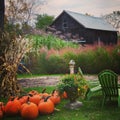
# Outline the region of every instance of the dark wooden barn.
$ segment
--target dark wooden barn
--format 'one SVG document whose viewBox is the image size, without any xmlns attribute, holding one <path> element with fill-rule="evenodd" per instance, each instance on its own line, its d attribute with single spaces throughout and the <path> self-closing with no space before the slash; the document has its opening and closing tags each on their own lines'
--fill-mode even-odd
<svg viewBox="0 0 120 120">
<path fill-rule="evenodd" d="M 97 43 L 101 42 L 105 44 L 116 44 L 117 42 L 117 30 L 115 29 L 108 23 L 103 19 L 99 17 L 95 17 L 87 15 L 84 15 L 82 14 L 64 10 L 53 22 L 50 27 L 56 30 L 57 31 L 61 31 L 57 33 L 63 33 L 61 34 L 67 36 L 69 40 L 75 39 L 81 41 L 85 41 L 87 43 L 94 44 L 92 43 Z"/>
</svg>

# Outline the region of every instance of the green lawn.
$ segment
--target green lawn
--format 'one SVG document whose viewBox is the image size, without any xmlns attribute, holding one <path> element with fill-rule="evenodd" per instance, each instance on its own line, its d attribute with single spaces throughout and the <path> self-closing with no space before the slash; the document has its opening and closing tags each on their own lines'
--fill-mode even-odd
<svg viewBox="0 0 120 120">
<path fill-rule="evenodd" d="M 42 74 L 44 75 L 38 74 L 17 74 L 17 78 L 31 78 L 35 77 L 48 76 L 62 76 L 64 74 L 56 74 L 52 75 L 54 74 L 51 75 L 47 74 L 49 75 Z"/>
<path fill-rule="evenodd" d="M 111 104 L 112 103 L 107 103 L 102 110 L 101 105 L 102 99 L 101 92 L 100 92 L 95 95 L 89 100 L 84 100 L 78 99 L 83 102 L 83 106 L 80 108 L 76 110 L 73 110 L 67 109 L 63 106 L 69 101 L 67 100 L 62 100 L 60 104 L 55 107 L 61 110 L 59 111 L 54 111 L 54 113 L 49 115 L 39 115 L 39 117 L 35 120 L 120 120 L 120 108 L 118 108 L 116 102 Z M 5 117 L 4 120 L 22 120 L 20 116 L 15 116 L 17 117 L 13 116 L 15 117 Z M 41 92 L 43 88 L 37 87 L 35 88 L 29 88 L 25 89 L 27 92 L 34 89 L 35 90 L 37 90 Z M 47 87 L 47 91 L 45 92 L 50 92 L 55 88 L 53 87 Z"/>
</svg>

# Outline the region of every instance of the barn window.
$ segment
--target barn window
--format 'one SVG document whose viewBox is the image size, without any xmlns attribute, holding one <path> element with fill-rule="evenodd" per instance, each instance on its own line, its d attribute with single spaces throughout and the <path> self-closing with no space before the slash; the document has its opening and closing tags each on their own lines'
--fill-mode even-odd
<svg viewBox="0 0 120 120">
<path fill-rule="evenodd" d="M 63 28 L 64 29 L 68 28 L 68 25 L 66 20 L 63 20 L 63 26 L 62 24 Z"/>
</svg>

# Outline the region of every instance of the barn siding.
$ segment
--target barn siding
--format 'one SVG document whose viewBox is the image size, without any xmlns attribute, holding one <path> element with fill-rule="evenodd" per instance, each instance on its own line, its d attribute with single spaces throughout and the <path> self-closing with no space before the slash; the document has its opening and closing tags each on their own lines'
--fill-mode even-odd
<svg viewBox="0 0 120 120">
<path fill-rule="evenodd" d="M 84 37 L 85 28 L 77 22 L 67 14 L 65 13 L 64 13 L 60 16 L 59 17 L 54 23 L 55 24 L 51 24 L 54 25 L 56 29 L 63 32 L 64 33 L 72 33 L 72 35 L 74 35 L 78 34 L 80 38 L 81 36 Z M 65 19 L 68 25 L 68 29 L 67 27 L 64 31 L 63 24 L 63 23 Z"/>
<path fill-rule="evenodd" d="M 79 23 L 78 23 L 73 19 L 71 19 L 71 17 L 65 13 L 63 13 L 54 23 L 55 28 L 58 28 L 56 29 L 66 33 L 70 32 L 74 33 L 73 34 L 78 32 L 79 34 Z M 63 22 L 66 21 L 68 26 L 68 30 L 66 27 L 65 31 L 63 27 Z M 69 28 L 70 28 L 70 29 L 69 30 Z"/>
</svg>

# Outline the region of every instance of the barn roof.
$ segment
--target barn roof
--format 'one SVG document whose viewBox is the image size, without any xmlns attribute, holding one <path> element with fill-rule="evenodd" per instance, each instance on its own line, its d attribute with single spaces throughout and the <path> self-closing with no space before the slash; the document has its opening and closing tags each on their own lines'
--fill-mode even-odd
<svg viewBox="0 0 120 120">
<path fill-rule="evenodd" d="M 91 16 L 78 13 L 69 11 L 62 11 L 65 12 L 68 14 L 79 23 L 81 24 L 86 28 L 95 29 L 109 31 L 118 31 L 114 28 L 113 27 L 113 26 L 106 21 L 104 21 L 106 20 L 100 17 L 95 17 Z"/>
</svg>

